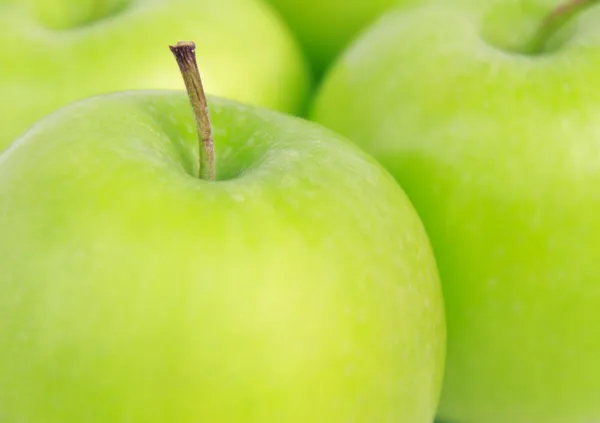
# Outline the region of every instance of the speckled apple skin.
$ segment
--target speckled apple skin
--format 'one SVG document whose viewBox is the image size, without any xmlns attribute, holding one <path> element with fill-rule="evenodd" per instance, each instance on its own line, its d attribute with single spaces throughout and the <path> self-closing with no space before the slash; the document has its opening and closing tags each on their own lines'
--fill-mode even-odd
<svg viewBox="0 0 600 423">
<path fill-rule="evenodd" d="M 445 355 L 445 318 L 437 268 L 424 227 L 403 191 L 385 169 L 346 140 L 318 125 L 273 112 L 211 97 L 209 103 L 215 138 L 217 182 L 197 179 L 197 142 L 190 108 L 184 92 L 141 92 L 95 98 L 67 107 L 43 120 L 0 157 L 0 419 L 9 422 L 79 423 L 206 423 L 335 423 L 358 422 L 431 423 L 439 400 Z"/>
</svg>

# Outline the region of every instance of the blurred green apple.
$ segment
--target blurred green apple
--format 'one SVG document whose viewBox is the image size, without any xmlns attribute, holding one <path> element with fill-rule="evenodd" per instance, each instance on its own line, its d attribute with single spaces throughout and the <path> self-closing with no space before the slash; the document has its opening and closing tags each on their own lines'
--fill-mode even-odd
<svg viewBox="0 0 600 423">
<path fill-rule="evenodd" d="M 438 402 L 445 355 L 445 328 L 442 298 L 436 266 L 424 228 L 410 202 L 389 173 L 352 144 L 317 125 L 271 111 L 213 97 L 209 101 L 215 144 L 216 181 L 198 178 L 198 144 L 188 102 L 183 92 L 139 92 L 116 93 L 75 103 L 45 118 L 0 156 L 0 408 L 2 421 L 58 423 L 198 423 L 319 423 L 366 422 L 431 423 Z"/>
<path fill-rule="evenodd" d="M 357 0 L 353 1 L 339 0 L 268 0 L 279 11 L 299 40 L 310 60 L 317 74 L 322 74 L 339 53 L 359 34 L 362 29 L 386 11 L 395 6 L 413 3 L 418 0 Z"/>
<path fill-rule="evenodd" d="M 507 0 L 478 2 L 462 1 L 444 2 L 386 16 L 343 56 L 324 84 L 314 108 L 314 119 L 348 136 L 387 167 L 405 189 L 424 222 L 435 251 L 445 295 L 448 325 L 448 359 L 439 416 L 453 423 L 564 423 L 600 421 L 600 8 L 593 7 L 561 26 L 557 14 L 542 27 L 540 23 L 557 2 L 552 0 L 529 1 Z M 558 10 L 566 11 L 586 1 L 577 1 Z"/>
<path fill-rule="evenodd" d="M 270 6 L 255 0 L 13 0 L 0 3 L 0 138 L 0 151 L 37 120 L 58 107 L 89 96 L 116 91 L 144 89 L 171 89 L 180 86 L 180 77 L 172 72 L 172 59 L 157 51 L 156 45 L 167 45 L 174 38 L 184 37 L 198 39 L 198 54 L 208 92 L 241 101 L 291 113 L 298 113 L 303 109 L 308 86 L 308 73 L 299 49 L 285 27 Z"/>
</svg>

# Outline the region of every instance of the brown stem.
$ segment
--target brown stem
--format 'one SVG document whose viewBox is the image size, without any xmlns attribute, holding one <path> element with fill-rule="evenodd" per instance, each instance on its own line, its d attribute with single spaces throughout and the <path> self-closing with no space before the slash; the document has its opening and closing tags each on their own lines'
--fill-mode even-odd
<svg viewBox="0 0 600 423">
<path fill-rule="evenodd" d="M 206 98 L 197 64 L 195 52 L 195 43 L 179 41 L 176 45 L 168 46 L 175 57 L 181 72 L 191 105 L 194 112 L 200 145 L 199 172 L 199 177 L 206 180 L 215 181 L 215 169 L 214 144 L 212 136 L 209 112 Z"/>
<path fill-rule="evenodd" d="M 568 0 L 554 8 L 537 29 L 530 41 L 524 48 L 524 52 L 533 55 L 543 53 L 549 39 L 564 25 L 584 10 L 598 2 L 598 0 Z"/>
</svg>

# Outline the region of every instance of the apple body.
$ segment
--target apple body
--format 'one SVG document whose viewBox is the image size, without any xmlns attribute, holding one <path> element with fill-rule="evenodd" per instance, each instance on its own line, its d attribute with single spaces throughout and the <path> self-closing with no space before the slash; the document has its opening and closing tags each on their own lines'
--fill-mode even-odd
<svg viewBox="0 0 600 423">
<path fill-rule="evenodd" d="M 554 37 L 547 52 L 534 56 L 519 54 L 517 48 L 555 4 L 550 0 L 524 7 L 521 2 L 445 2 L 387 16 L 372 27 L 337 64 L 325 82 L 312 110 L 313 119 L 351 138 L 383 164 L 394 175 L 408 195 L 423 220 L 436 254 L 446 303 L 448 331 L 447 367 L 439 414 L 442 420 L 455 423 L 562 423 L 600 421 L 600 181 L 600 25 L 600 9 L 592 8 Z"/>
<path fill-rule="evenodd" d="M 198 60 L 207 92 L 221 96 L 293 114 L 303 112 L 309 83 L 307 67 L 296 43 L 271 7 L 258 0 L 29 0 L 13 0 L 5 4 L 0 3 L 0 144 L 0 151 L 39 119 L 59 107 L 90 96 L 124 90 L 153 89 L 180 89 L 181 79 L 166 46 L 181 40 L 196 41 Z"/>
<path fill-rule="evenodd" d="M 297 37 L 310 60 L 315 72 L 319 75 L 325 72 L 336 56 L 344 50 L 361 31 L 365 27 L 382 14 L 393 7 L 415 2 L 417 0 L 372 0 L 364 1 L 328 0 L 266 0 L 275 6 Z"/>
<path fill-rule="evenodd" d="M 441 288 L 432 251 L 420 219 L 390 173 L 355 146 L 318 125 L 271 111 L 209 97 L 216 148 L 217 182 L 196 178 L 198 151 L 194 124 L 186 95 L 179 92 L 114 93 L 73 104 L 45 118 L 0 156 L 0 293 L 0 387 L 0 408 L 3 420 L 53 423 L 164 422 L 328 423 L 367 422 L 431 423 L 438 402 L 445 358 L 445 325 Z"/>
</svg>

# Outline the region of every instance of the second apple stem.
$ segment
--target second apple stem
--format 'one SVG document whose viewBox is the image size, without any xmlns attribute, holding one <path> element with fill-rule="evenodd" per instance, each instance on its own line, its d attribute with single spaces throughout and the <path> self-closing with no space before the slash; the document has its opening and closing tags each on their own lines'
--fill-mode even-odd
<svg viewBox="0 0 600 423">
<path fill-rule="evenodd" d="M 530 41 L 525 47 L 525 53 L 530 54 L 538 54 L 543 53 L 550 38 L 565 24 L 588 7 L 598 3 L 598 0 L 568 0 L 553 9 L 550 13 L 537 29 Z"/>
<path fill-rule="evenodd" d="M 215 168 L 214 145 L 209 114 L 208 106 L 196 60 L 195 49 L 195 43 L 186 41 L 180 41 L 175 45 L 169 46 L 179 66 L 187 91 L 190 102 L 195 116 L 198 135 L 200 141 L 199 162 L 199 175 L 201 179 L 215 181 Z"/>
</svg>

